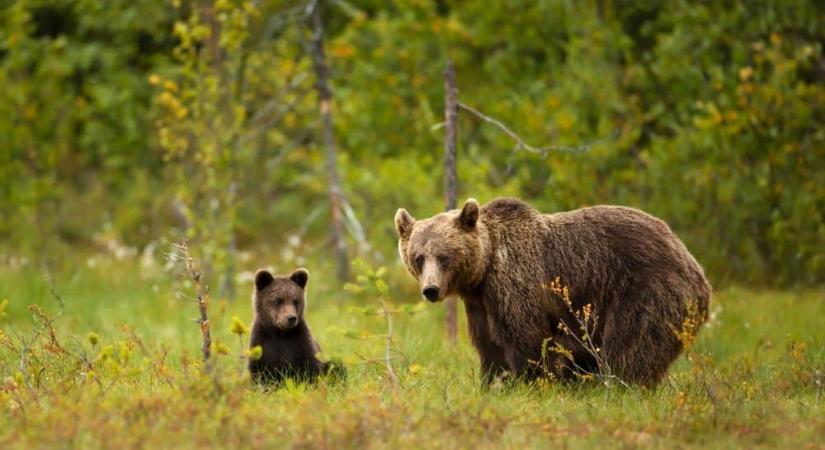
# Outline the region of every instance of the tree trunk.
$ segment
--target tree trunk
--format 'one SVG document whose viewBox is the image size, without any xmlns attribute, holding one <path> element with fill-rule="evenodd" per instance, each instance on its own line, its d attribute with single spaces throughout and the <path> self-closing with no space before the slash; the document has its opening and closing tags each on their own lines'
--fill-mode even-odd
<svg viewBox="0 0 825 450">
<path fill-rule="evenodd" d="M 457 208 L 457 185 L 456 162 L 457 132 L 457 115 L 458 109 L 457 92 L 454 66 L 452 60 L 447 60 L 447 67 L 444 72 L 445 102 L 444 182 L 444 188 L 447 211 Z M 446 302 L 446 329 L 448 338 L 451 343 L 455 343 L 457 338 L 457 302 L 455 296 L 450 296 Z"/>
<path fill-rule="evenodd" d="M 331 240 L 334 247 L 338 281 L 344 281 L 348 278 L 349 262 L 344 232 L 342 208 L 343 202 L 343 194 L 337 166 L 337 156 L 334 138 L 332 111 L 332 94 L 329 84 L 329 69 L 325 56 L 323 42 L 323 25 L 321 17 L 321 0 L 317 0 L 311 4 L 310 20 L 313 31 L 311 45 L 313 68 L 316 75 L 316 88 L 318 93 L 322 132 L 325 147 L 331 221 Z"/>
</svg>

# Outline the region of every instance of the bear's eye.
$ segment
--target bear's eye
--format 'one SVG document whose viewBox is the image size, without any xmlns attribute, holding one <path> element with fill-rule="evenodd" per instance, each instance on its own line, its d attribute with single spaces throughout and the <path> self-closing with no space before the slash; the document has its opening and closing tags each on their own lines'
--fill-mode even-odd
<svg viewBox="0 0 825 450">
<path fill-rule="evenodd" d="M 285 301 L 281 298 L 277 298 L 275 301 L 275 303 L 277 306 L 281 306 L 284 302 Z"/>
<path fill-rule="evenodd" d="M 293 306 L 297 307 L 299 302 L 296 298 L 295 300 L 292 301 L 293 305 Z"/>
<path fill-rule="evenodd" d="M 421 270 L 424 262 L 424 255 L 420 254 L 416 256 L 414 261 L 416 269 L 419 271 Z"/>
<path fill-rule="evenodd" d="M 439 263 L 441 266 L 445 266 L 449 264 L 451 262 L 451 258 L 449 256 L 445 255 L 439 255 L 437 258 Z"/>
</svg>

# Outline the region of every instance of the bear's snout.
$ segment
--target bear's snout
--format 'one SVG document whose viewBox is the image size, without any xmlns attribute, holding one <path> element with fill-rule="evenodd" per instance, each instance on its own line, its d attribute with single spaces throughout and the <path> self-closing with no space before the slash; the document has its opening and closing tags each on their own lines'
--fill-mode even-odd
<svg viewBox="0 0 825 450">
<path fill-rule="evenodd" d="M 297 314 L 293 313 L 287 313 L 285 314 L 273 314 L 272 319 L 272 323 L 279 329 L 283 331 L 287 331 L 293 329 L 298 325 L 299 319 Z"/>
<path fill-rule="evenodd" d="M 429 285 L 422 290 L 423 295 L 428 301 L 433 302 L 439 300 L 440 294 L 440 290 L 438 286 L 433 285 Z"/>
</svg>

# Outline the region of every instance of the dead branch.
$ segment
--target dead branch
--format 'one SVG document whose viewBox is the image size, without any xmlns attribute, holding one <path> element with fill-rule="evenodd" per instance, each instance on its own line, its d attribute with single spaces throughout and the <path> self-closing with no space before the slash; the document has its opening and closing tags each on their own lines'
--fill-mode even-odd
<svg viewBox="0 0 825 450">
<path fill-rule="evenodd" d="M 345 225 L 347 225 L 348 230 L 355 239 L 358 245 L 358 250 L 361 252 L 367 253 L 371 252 L 373 248 L 367 239 L 364 229 L 357 217 L 354 210 L 349 202 L 346 198 L 343 198 L 343 203 L 342 205 L 345 219 L 346 219 Z M 380 256 L 380 252 L 376 254 Z"/>
<path fill-rule="evenodd" d="M 484 121 L 497 127 L 515 142 L 517 149 L 524 150 L 544 156 L 551 151 L 576 153 L 589 151 L 591 147 L 588 143 L 580 146 L 551 146 L 537 147 L 529 145 L 525 140 L 499 120 L 487 115 L 472 107 L 464 103 L 459 101 L 458 107 L 474 115 Z"/>
<path fill-rule="evenodd" d="M 202 271 L 193 258 L 189 255 L 188 244 L 184 238 L 180 244 L 175 246 L 176 251 L 175 258 L 183 263 L 185 274 L 193 282 L 199 313 L 199 318 L 193 320 L 200 325 L 202 340 L 202 353 L 205 366 L 207 372 L 211 372 L 211 338 L 210 325 L 208 317 L 209 290 L 207 285 L 203 284 L 202 279 Z"/>
</svg>

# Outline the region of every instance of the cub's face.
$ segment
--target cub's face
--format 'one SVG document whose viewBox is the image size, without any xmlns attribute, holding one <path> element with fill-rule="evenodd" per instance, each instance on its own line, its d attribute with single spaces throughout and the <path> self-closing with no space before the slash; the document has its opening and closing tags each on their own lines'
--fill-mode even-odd
<svg viewBox="0 0 825 450">
<path fill-rule="evenodd" d="M 308 272 L 304 269 L 298 269 L 287 277 L 275 277 L 267 270 L 261 269 L 256 272 L 255 280 L 254 306 L 256 317 L 264 324 L 285 331 L 292 329 L 302 323 L 305 306 L 305 290 L 308 280 Z"/>
<path fill-rule="evenodd" d="M 456 293 L 463 288 L 470 288 L 481 278 L 485 266 L 484 259 L 483 242 L 478 225 L 480 206 L 475 200 L 469 199 L 460 211 L 455 210 L 439 214 L 431 218 L 417 221 L 403 208 L 398 210 L 395 217 L 395 225 L 399 238 L 398 248 L 401 258 L 410 274 L 419 281 L 422 297 L 432 302 L 443 300 L 445 296 Z"/>
</svg>

